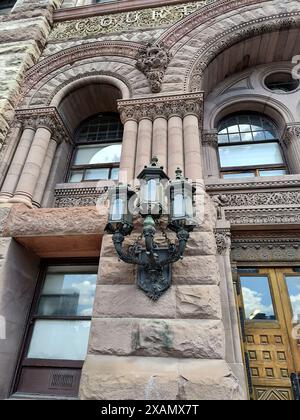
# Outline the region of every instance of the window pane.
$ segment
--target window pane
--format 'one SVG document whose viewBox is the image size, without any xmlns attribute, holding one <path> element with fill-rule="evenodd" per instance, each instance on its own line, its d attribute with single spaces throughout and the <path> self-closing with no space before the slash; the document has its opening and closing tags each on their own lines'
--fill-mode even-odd
<svg viewBox="0 0 300 420">
<path fill-rule="evenodd" d="M 230 134 L 229 136 L 229 140 L 231 143 L 236 142 L 240 142 L 241 140 L 240 134 Z"/>
<path fill-rule="evenodd" d="M 116 182 L 119 178 L 119 168 L 113 168 L 111 172 L 111 178 L 112 180 L 116 180 Z"/>
<path fill-rule="evenodd" d="M 92 312 L 97 276 L 96 267 L 79 267 L 72 267 L 72 272 L 63 272 L 67 270 L 70 271 L 69 267 L 64 268 L 60 267 L 50 267 L 46 276 L 45 282 L 39 302 L 37 314 L 44 316 L 90 316 Z"/>
<path fill-rule="evenodd" d="M 286 281 L 292 307 L 294 319 L 296 322 L 300 321 L 300 276 L 286 276 Z"/>
<path fill-rule="evenodd" d="M 255 173 L 251 172 L 243 172 L 239 173 L 235 173 L 225 174 L 223 176 L 224 179 L 233 179 L 244 178 L 255 177 Z"/>
<path fill-rule="evenodd" d="M 241 140 L 244 142 L 248 142 L 253 141 L 253 137 L 251 132 L 247 133 L 242 133 L 241 136 Z"/>
<path fill-rule="evenodd" d="M 266 139 L 265 136 L 264 132 L 254 132 L 253 135 L 254 141 L 264 141 Z"/>
<path fill-rule="evenodd" d="M 223 146 L 219 147 L 219 151 L 221 164 L 221 167 L 225 168 L 227 167 L 250 166 L 257 166 L 270 164 L 284 164 L 283 159 L 281 153 L 280 147 L 278 143 L 265 143 L 260 144 L 255 144 L 232 146 Z"/>
<path fill-rule="evenodd" d="M 74 183 L 81 182 L 83 177 L 83 173 L 85 173 L 82 171 L 71 171 L 69 177 L 69 182 Z"/>
<path fill-rule="evenodd" d="M 103 163 L 116 163 L 120 162 L 121 150 L 122 147 L 121 144 L 113 144 L 115 145 L 95 146 L 82 146 L 78 147 L 75 157 L 74 164 L 75 165 L 102 164 Z"/>
<path fill-rule="evenodd" d="M 287 171 L 283 169 L 280 169 L 276 170 L 262 170 L 258 172 L 260 172 L 260 176 L 279 176 L 286 175 L 287 173 Z"/>
<path fill-rule="evenodd" d="M 218 138 L 218 142 L 221 143 L 227 143 L 229 142 L 229 138 L 228 135 L 219 135 Z"/>
<path fill-rule="evenodd" d="M 247 320 L 276 320 L 269 284 L 268 276 L 241 276 L 240 278 L 242 289 L 244 305 L 245 313 Z"/>
<path fill-rule="evenodd" d="M 108 180 L 109 178 L 109 168 L 101 168 L 97 169 L 90 169 L 86 170 L 84 178 L 84 180 Z"/>
<path fill-rule="evenodd" d="M 35 323 L 32 337 L 27 356 L 28 358 L 41 359 L 74 360 L 84 360 L 86 356 L 87 350 L 90 327 L 91 321 L 82 321 L 38 320 Z"/>
</svg>

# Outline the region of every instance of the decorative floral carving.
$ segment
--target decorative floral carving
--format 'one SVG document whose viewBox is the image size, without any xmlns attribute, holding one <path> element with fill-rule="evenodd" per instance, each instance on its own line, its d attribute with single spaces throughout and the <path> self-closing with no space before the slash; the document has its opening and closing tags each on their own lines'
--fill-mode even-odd
<svg viewBox="0 0 300 420">
<path fill-rule="evenodd" d="M 45 108 L 20 109 L 16 111 L 16 119 L 22 123 L 24 128 L 29 127 L 35 129 L 41 127 L 45 127 L 51 131 L 52 137 L 59 143 L 63 141 L 71 141 L 71 137 L 55 107 L 47 107 Z"/>
<path fill-rule="evenodd" d="M 171 56 L 168 50 L 163 44 L 154 44 L 148 43 L 146 47 L 138 53 L 136 66 L 139 70 L 145 74 L 150 84 L 151 89 L 152 93 L 158 93 L 161 91 L 161 87 L 163 80 L 164 75 L 168 65 L 171 59 Z"/>
<path fill-rule="evenodd" d="M 230 229 L 216 229 L 215 232 L 215 236 L 217 247 L 217 251 L 219 255 L 224 255 L 230 250 L 231 242 L 231 234 Z"/>
<path fill-rule="evenodd" d="M 120 100 L 118 103 L 118 107 L 121 117 L 123 123 L 130 120 L 140 121 L 142 119 L 147 118 L 153 121 L 155 119 L 159 117 L 163 117 L 167 119 L 174 115 L 183 118 L 187 115 L 196 115 L 200 120 L 202 117 L 203 97 L 203 93 L 196 93 L 194 94 L 187 94 L 172 96 L 163 96 L 152 98 L 147 98 L 132 100 Z"/>
<path fill-rule="evenodd" d="M 282 224 L 284 225 L 295 224 L 299 225 L 300 221 L 300 212 L 298 208 L 293 207 L 291 208 L 288 207 L 284 208 L 277 208 L 243 209 L 237 209 L 232 208 L 228 209 L 225 209 L 226 220 L 230 221 L 232 225 L 273 225 Z"/>
<path fill-rule="evenodd" d="M 221 205 L 228 207 L 249 207 L 264 206 L 279 205 L 277 206 L 286 205 L 300 205 L 300 191 L 282 191 L 278 192 L 274 191 L 275 192 L 266 192 L 244 193 L 230 193 L 219 195 L 214 195 L 213 197 L 220 199 Z"/>
<path fill-rule="evenodd" d="M 295 140 L 297 141 L 300 137 L 300 124 L 288 124 L 286 128 L 285 133 L 283 137 L 283 143 L 287 146 L 288 146 Z"/>
<path fill-rule="evenodd" d="M 82 188 L 63 188 L 55 190 L 55 194 L 54 207 L 56 208 L 79 207 L 84 207 L 95 206 L 98 200 L 101 195 L 107 193 L 108 187 L 99 188 L 95 187 L 88 188 L 84 187 Z"/>
<path fill-rule="evenodd" d="M 218 132 L 217 130 L 213 130 L 211 131 L 206 131 L 203 133 L 203 137 L 202 141 L 203 145 L 208 146 L 212 146 L 210 147 L 217 148 L 218 146 Z"/>
</svg>

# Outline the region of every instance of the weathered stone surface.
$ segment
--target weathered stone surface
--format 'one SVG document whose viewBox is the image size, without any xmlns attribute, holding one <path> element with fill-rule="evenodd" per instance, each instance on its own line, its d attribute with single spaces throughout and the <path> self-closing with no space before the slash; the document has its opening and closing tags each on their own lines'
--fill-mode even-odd
<svg viewBox="0 0 300 420">
<path fill-rule="evenodd" d="M 139 317 L 160 318 L 176 318 L 176 313 L 175 290 L 173 286 L 156 302 L 149 299 L 144 292 L 138 289 L 136 285 L 98 285 L 96 291 L 93 317 L 120 318 L 124 317 L 131 318 Z"/>
<path fill-rule="evenodd" d="M 168 358 L 168 364 L 165 358 L 131 357 L 99 356 L 89 355 L 86 360 L 83 369 L 80 390 L 80 398 L 86 400 L 176 400 L 235 400 L 243 398 L 238 383 L 225 361 L 201 360 Z"/>
<path fill-rule="evenodd" d="M 15 205 L 12 210 L 4 228 L 4 236 L 22 237 L 25 236 L 49 236 L 69 235 L 81 233 L 86 234 L 103 234 L 106 223 L 106 217 L 98 215 L 97 207 L 48 209 L 29 209 L 23 205 Z"/>
<path fill-rule="evenodd" d="M 220 284 L 220 276 L 215 256 L 185 256 L 184 258 L 176 263 L 172 267 L 172 278 L 173 284 L 185 285 L 192 284 Z"/>
<path fill-rule="evenodd" d="M 214 359 L 222 359 L 225 355 L 225 342 L 223 325 L 220 321 L 184 320 L 140 319 L 93 319 L 89 352 L 102 354 L 123 356 L 126 355 L 138 355 L 160 357 L 172 357 Z"/>
<path fill-rule="evenodd" d="M 192 232 L 188 241 L 185 253 L 185 256 L 211 255 L 215 255 L 217 251 L 216 248 L 216 243 L 214 235 L 212 232 Z"/>
<path fill-rule="evenodd" d="M 99 267 L 98 283 L 102 285 L 106 285 L 131 284 L 135 284 L 136 278 L 137 266 L 132 264 L 127 264 L 119 260 L 117 255 L 113 255 L 112 257 L 101 257 L 101 263 Z M 114 252 L 116 254 L 115 249 Z"/>
<path fill-rule="evenodd" d="M 222 315 L 221 308 L 220 290 L 218 286 L 205 286 L 190 285 L 186 286 L 176 286 L 176 316 L 179 318 L 214 319 L 221 319 Z"/>
<path fill-rule="evenodd" d="M 1 234 L 4 227 L 6 221 L 10 211 L 10 208 L 6 207 L 0 207 L 0 230 Z"/>
</svg>

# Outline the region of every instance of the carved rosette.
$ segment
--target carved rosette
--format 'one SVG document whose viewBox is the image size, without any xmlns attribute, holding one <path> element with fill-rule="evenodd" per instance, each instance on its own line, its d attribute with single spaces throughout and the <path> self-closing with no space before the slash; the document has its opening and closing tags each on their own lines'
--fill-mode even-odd
<svg viewBox="0 0 300 420">
<path fill-rule="evenodd" d="M 217 251 L 219 255 L 226 255 L 226 253 L 230 251 L 231 243 L 231 233 L 230 229 L 216 229 L 215 232 L 215 236 L 217 248 Z"/>
<path fill-rule="evenodd" d="M 149 119 L 153 121 L 157 118 L 161 117 L 168 119 L 173 116 L 178 116 L 183 118 L 188 115 L 194 115 L 201 119 L 202 119 L 203 109 L 203 93 L 196 93 L 194 94 L 190 94 L 152 98 L 146 98 L 134 100 L 122 100 L 118 101 L 118 107 L 121 117 L 122 122 L 124 123 L 129 120 L 133 120 L 138 122 L 143 119 Z"/>
<path fill-rule="evenodd" d="M 48 108 L 38 108 L 17 110 L 16 115 L 16 120 L 22 124 L 23 128 L 31 128 L 36 131 L 39 128 L 44 128 L 48 129 L 51 133 L 53 138 L 57 143 L 61 143 L 63 141 L 71 141 L 71 137 L 60 116 L 55 107 L 50 107 Z"/>
<path fill-rule="evenodd" d="M 137 69 L 141 71 L 147 78 L 149 82 L 151 89 L 152 93 L 160 93 L 165 72 L 171 59 L 171 55 L 167 48 L 166 48 L 164 44 L 153 44 L 149 43 L 145 48 L 139 51 L 136 57 L 137 61 L 136 65 Z"/>
</svg>

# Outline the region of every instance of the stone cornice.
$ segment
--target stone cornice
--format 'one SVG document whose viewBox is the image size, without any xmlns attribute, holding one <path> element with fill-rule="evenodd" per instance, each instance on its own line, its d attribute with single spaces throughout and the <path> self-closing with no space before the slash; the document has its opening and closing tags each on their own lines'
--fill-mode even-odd
<svg viewBox="0 0 300 420">
<path fill-rule="evenodd" d="M 178 116 L 182 118 L 188 115 L 194 115 L 202 119 L 203 97 L 203 92 L 198 93 L 178 95 L 160 96 L 146 98 L 142 98 L 130 100 L 118 100 L 118 108 L 120 112 L 122 122 L 124 123 L 130 120 L 137 121 L 137 122 L 143 119 L 149 119 L 153 121 L 155 119 L 161 117 L 168 119 L 173 116 Z"/>
<path fill-rule="evenodd" d="M 51 133 L 53 138 L 59 143 L 63 141 L 71 142 L 71 136 L 57 110 L 55 107 L 47 107 L 43 108 L 20 109 L 16 110 L 16 120 L 21 122 L 25 128 L 31 128 L 36 129 L 40 127 L 47 128 Z"/>
</svg>

